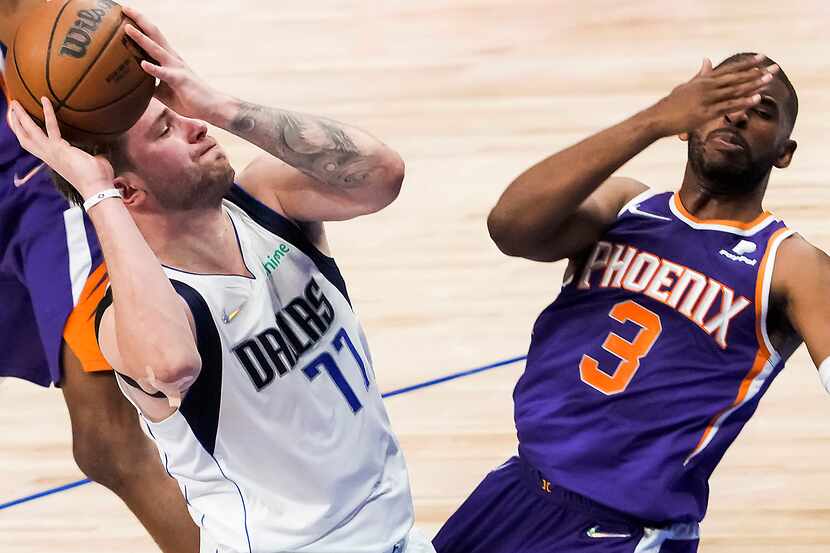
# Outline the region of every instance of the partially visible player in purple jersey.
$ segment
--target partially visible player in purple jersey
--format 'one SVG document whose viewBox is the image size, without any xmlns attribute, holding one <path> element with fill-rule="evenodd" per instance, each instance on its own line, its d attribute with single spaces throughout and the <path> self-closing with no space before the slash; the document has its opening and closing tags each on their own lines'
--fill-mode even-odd
<svg viewBox="0 0 830 553">
<path fill-rule="evenodd" d="M 94 330 L 94 312 L 107 286 L 107 272 L 92 224 L 79 206 L 72 206 L 56 189 L 44 164 L 21 147 L 7 120 L 8 105 L 3 77 L 5 53 L 20 19 L 43 0 L 0 0 L 0 297 L 3 303 L 0 313 L 0 377 L 18 377 L 42 386 L 60 386 L 71 418 L 74 459 L 86 476 L 114 491 L 138 517 L 165 553 L 195 553 L 199 547 L 199 536 L 176 484 L 164 471 L 153 444 L 143 436 L 134 410 L 119 391 L 113 374 L 98 348 Z"/>
<path fill-rule="evenodd" d="M 787 168 L 797 147 L 791 136 L 797 113 L 797 96 L 788 78 L 772 60 L 753 54 L 737 54 L 714 69 L 707 59 L 698 74 L 652 107 L 534 165 L 509 186 L 490 215 L 488 225 L 494 241 L 504 253 L 541 261 L 570 260 L 561 293 L 535 322 L 525 371 L 513 392 L 520 454 L 490 473 L 433 540 L 438 553 L 560 553 L 582 551 L 609 553 L 692 553 L 698 548 L 698 524 L 706 513 L 710 475 L 794 350 L 804 341 L 824 378 L 830 370 L 830 259 L 761 206 L 772 168 Z M 653 192 L 640 182 L 610 175 L 657 139 L 678 135 L 688 142 L 688 160 L 679 192 Z"/>
</svg>

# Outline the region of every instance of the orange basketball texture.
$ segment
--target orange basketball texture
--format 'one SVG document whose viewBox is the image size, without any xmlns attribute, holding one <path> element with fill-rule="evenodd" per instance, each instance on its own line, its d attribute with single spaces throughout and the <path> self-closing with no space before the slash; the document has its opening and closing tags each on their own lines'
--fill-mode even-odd
<svg viewBox="0 0 830 553">
<path fill-rule="evenodd" d="M 140 60 L 149 58 L 124 32 L 125 23 L 132 21 L 122 14 L 120 5 L 110 0 L 53 0 L 31 14 L 18 29 L 9 52 L 5 72 L 9 92 L 42 126 L 43 114 L 39 99 L 44 96 L 51 100 L 63 132 L 67 137 L 81 140 L 106 139 L 128 130 L 143 114 L 154 92 L 155 80 L 141 69 Z"/>
</svg>

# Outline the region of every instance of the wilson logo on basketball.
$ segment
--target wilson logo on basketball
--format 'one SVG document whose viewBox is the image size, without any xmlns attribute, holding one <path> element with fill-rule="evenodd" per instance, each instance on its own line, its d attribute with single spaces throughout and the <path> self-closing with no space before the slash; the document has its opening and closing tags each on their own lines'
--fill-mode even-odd
<svg viewBox="0 0 830 553">
<path fill-rule="evenodd" d="M 70 29 L 67 33 L 60 51 L 60 55 L 65 56 L 69 56 L 80 59 L 86 55 L 88 47 L 92 40 L 92 36 L 99 27 L 101 22 L 108 11 L 117 5 L 113 0 L 99 0 L 98 4 L 98 8 L 80 10 L 77 14 L 77 18 Z"/>
</svg>

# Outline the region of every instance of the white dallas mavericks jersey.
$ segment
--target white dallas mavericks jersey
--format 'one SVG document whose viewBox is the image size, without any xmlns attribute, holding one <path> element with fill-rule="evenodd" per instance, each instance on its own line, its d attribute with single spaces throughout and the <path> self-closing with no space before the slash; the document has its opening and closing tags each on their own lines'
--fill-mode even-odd
<svg viewBox="0 0 830 553">
<path fill-rule="evenodd" d="M 234 224 L 245 263 L 254 278 L 223 275 L 200 275 L 165 269 L 178 292 L 188 301 L 196 322 L 198 345 L 203 364 L 199 378 L 187 394 L 180 409 L 160 424 L 144 420 L 169 473 L 178 481 L 196 523 L 221 552 L 230 550 L 242 553 L 312 552 L 317 553 L 386 553 L 407 534 L 413 523 L 413 507 L 404 459 L 389 422 L 374 376 L 364 334 L 350 305 L 345 285 L 334 260 L 321 254 L 293 223 L 264 206 L 235 185 L 223 206 Z"/>
</svg>

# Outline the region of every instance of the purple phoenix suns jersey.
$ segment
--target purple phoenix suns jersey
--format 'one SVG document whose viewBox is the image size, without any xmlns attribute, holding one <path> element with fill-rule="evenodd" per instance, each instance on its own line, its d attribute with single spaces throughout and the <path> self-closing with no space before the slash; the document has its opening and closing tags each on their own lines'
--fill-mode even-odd
<svg viewBox="0 0 830 553">
<path fill-rule="evenodd" d="M 569 274 L 557 299 L 541 313 L 535 324 L 526 368 L 513 393 L 520 454 L 552 482 L 610 507 L 650 522 L 700 521 L 706 512 L 709 476 L 751 415 L 785 360 L 769 341 L 765 324 L 769 289 L 777 247 L 792 232 L 769 212 L 750 223 L 699 220 L 685 210 L 677 194 L 647 191 L 628 203 L 604 235 Z"/>
</svg>

